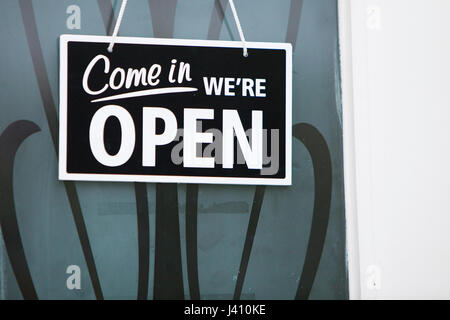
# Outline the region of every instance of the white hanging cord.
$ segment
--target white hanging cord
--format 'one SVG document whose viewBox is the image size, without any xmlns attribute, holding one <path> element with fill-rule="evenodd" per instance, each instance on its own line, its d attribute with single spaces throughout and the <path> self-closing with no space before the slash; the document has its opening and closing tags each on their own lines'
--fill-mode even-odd
<svg viewBox="0 0 450 320">
<path fill-rule="evenodd" d="M 128 0 L 122 0 L 122 2 L 118 17 L 115 25 L 113 33 L 111 37 L 111 41 L 109 45 L 107 51 L 112 52 L 115 42 L 121 23 L 123 16 L 127 3 Z M 234 5 L 233 0 L 229 0 L 229 2 L 233 15 L 239 34 L 241 41 L 243 45 L 243 56 L 247 58 L 248 54 L 247 45 L 237 13 Z"/>
<path fill-rule="evenodd" d="M 108 47 L 108 52 L 112 52 L 113 51 L 113 47 L 119 30 L 122 19 L 125 9 L 128 0 L 122 0 L 122 2 L 118 17 L 114 28 L 113 34 L 111 37 L 111 41 Z"/>
<path fill-rule="evenodd" d="M 248 56 L 247 46 L 246 42 L 242 29 L 237 13 L 234 5 L 233 0 L 229 0 L 229 3 L 235 20 L 236 26 L 237 26 L 240 38 L 243 45 L 243 56 L 246 57 Z"/>
</svg>

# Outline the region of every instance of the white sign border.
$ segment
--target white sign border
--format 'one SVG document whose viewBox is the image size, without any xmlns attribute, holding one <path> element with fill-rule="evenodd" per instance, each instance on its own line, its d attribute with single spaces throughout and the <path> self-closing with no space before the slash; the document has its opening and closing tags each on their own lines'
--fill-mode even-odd
<svg viewBox="0 0 450 320">
<path fill-rule="evenodd" d="M 78 35 L 65 34 L 60 36 L 60 68 L 59 91 L 60 95 L 59 106 L 60 111 L 59 144 L 59 180 L 94 181 L 127 182 L 145 182 L 178 183 L 221 184 L 260 185 L 278 185 L 287 186 L 292 185 L 292 47 L 291 43 L 246 42 L 248 49 L 281 49 L 286 51 L 286 133 L 285 142 L 286 146 L 285 155 L 285 178 L 218 177 L 210 176 L 144 175 L 112 174 L 99 174 L 95 173 L 83 174 L 67 173 L 67 82 L 68 54 L 67 50 L 68 42 L 83 42 L 110 43 L 111 37 L 104 36 Z M 200 40 L 130 37 L 116 37 L 115 44 L 140 44 L 215 47 L 242 48 L 242 42 L 232 41 Z"/>
</svg>

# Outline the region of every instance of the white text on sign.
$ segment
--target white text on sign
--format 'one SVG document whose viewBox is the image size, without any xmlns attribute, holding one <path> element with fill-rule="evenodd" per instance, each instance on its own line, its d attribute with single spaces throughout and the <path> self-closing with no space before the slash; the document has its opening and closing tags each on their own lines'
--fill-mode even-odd
<svg viewBox="0 0 450 320">
<path fill-rule="evenodd" d="M 217 96 L 221 95 L 228 96 L 236 96 L 236 91 L 240 86 L 240 92 L 243 97 L 266 97 L 265 89 L 266 89 L 265 85 L 266 81 L 265 79 L 238 78 L 222 77 L 217 78 L 215 77 L 203 77 L 204 88 L 207 95 L 213 95 Z"/>
<path fill-rule="evenodd" d="M 132 117 L 126 109 L 117 105 L 108 105 L 97 110 L 92 119 L 90 126 L 89 138 L 91 150 L 96 160 L 106 166 L 113 167 L 122 165 L 130 159 L 135 149 L 136 133 L 134 122 Z M 248 140 L 237 110 L 224 109 L 222 115 L 223 140 L 222 145 L 222 168 L 232 169 L 234 165 L 234 137 L 236 137 L 246 163 L 249 169 L 262 169 L 263 163 L 263 112 L 256 109 L 252 111 L 251 143 Z M 169 144 L 176 139 L 178 127 L 176 117 L 173 112 L 166 108 L 156 107 L 143 107 L 143 145 L 142 166 L 147 167 L 156 167 L 156 147 Z M 197 120 L 214 120 L 214 109 L 206 109 L 184 108 L 184 156 L 183 166 L 191 168 L 214 168 L 215 164 L 214 158 L 197 156 L 197 144 L 213 142 L 213 133 L 197 131 Z M 109 117 L 116 117 L 119 121 L 121 128 L 121 145 L 118 152 L 114 155 L 108 153 L 104 144 L 104 130 L 105 124 Z M 156 119 L 161 119 L 164 123 L 165 129 L 161 134 L 156 133 Z"/>
</svg>

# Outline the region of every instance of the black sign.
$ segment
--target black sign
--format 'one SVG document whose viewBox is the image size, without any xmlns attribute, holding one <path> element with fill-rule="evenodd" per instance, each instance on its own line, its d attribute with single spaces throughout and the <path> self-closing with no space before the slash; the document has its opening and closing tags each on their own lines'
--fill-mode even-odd
<svg viewBox="0 0 450 320">
<path fill-rule="evenodd" d="M 107 50 L 111 37 L 65 35 L 60 38 L 60 140 L 59 178 L 65 180 L 127 181 L 291 185 L 291 112 L 292 52 L 290 43 L 248 43 L 248 57 L 243 56 L 242 42 L 179 40 L 117 37 L 112 53 Z"/>
</svg>

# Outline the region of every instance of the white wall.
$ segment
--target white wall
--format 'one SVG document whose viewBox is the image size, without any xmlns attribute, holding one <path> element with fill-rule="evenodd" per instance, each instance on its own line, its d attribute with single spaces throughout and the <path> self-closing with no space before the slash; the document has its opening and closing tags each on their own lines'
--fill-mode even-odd
<svg viewBox="0 0 450 320">
<path fill-rule="evenodd" d="M 340 26 L 343 91 L 345 162 L 348 240 L 351 298 L 376 299 L 450 299 L 450 0 L 340 0 Z"/>
</svg>

